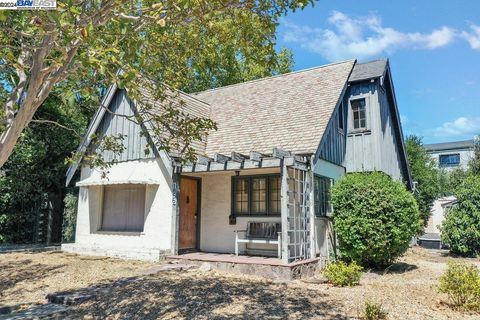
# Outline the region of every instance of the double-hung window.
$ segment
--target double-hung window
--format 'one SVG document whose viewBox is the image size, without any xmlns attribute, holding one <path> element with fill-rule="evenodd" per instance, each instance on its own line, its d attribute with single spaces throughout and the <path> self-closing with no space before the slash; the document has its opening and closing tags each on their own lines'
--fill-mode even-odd
<svg viewBox="0 0 480 320">
<path fill-rule="evenodd" d="M 237 216 L 246 215 L 276 215 L 280 214 L 280 175 L 264 175 L 260 176 L 237 176 L 232 178 L 232 206 L 233 214 Z"/>
<path fill-rule="evenodd" d="M 329 178 L 321 176 L 314 176 L 314 204 L 315 216 L 320 217 L 326 216 L 331 213 L 332 209 L 331 204 L 331 187 L 333 183 L 333 180 Z"/>
<path fill-rule="evenodd" d="M 353 100 L 351 101 L 351 105 L 353 117 L 353 127 L 355 130 L 362 129 L 366 129 L 367 127 L 366 110 L 366 106 L 365 99 L 356 99 L 358 100 Z"/>
</svg>

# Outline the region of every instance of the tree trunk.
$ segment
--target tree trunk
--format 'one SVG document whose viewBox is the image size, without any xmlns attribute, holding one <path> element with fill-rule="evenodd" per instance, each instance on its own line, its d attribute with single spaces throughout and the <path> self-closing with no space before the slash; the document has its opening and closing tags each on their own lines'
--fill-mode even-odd
<svg viewBox="0 0 480 320">
<path fill-rule="evenodd" d="M 0 136 L 0 167 L 1 169 L 12 153 L 15 146 L 20 136 L 23 131 L 31 121 L 35 113 L 40 105 L 40 103 L 34 103 L 30 102 L 21 106 L 18 112 L 7 128 Z"/>
</svg>

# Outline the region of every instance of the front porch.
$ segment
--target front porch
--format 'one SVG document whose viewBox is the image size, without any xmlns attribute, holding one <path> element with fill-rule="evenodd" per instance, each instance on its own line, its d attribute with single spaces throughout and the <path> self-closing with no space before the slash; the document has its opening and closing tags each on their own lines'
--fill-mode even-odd
<svg viewBox="0 0 480 320">
<path fill-rule="evenodd" d="M 239 255 L 224 253 L 196 252 L 168 256 L 167 260 L 171 262 L 180 262 L 191 265 L 200 266 L 207 263 L 211 268 L 215 270 L 237 274 L 252 275 L 277 280 L 290 280 L 311 277 L 318 273 L 324 264 L 319 257 L 290 263 L 285 263 L 280 259 L 271 257 Z"/>
<path fill-rule="evenodd" d="M 179 190 L 177 194 L 178 201 L 175 255 L 168 257 L 175 260 L 185 260 L 198 264 L 209 262 L 214 269 L 253 274 L 264 273 L 269 277 L 276 277 L 275 274 L 282 274 L 281 278 L 291 279 L 310 272 L 300 271 L 306 269 L 311 270 L 316 268 L 320 260 L 319 243 L 326 242 L 327 237 L 324 226 L 319 224 L 314 213 L 314 193 L 313 182 L 314 174 L 311 167 L 311 155 L 301 157 L 275 148 L 271 155 L 262 155 L 252 152 L 249 157 L 233 153 L 231 157 L 216 155 L 213 159 L 201 158 L 195 164 L 178 167 L 174 179 L 178 182 Z M 265 224 L 268 231 L 259 236 L 259 232 L 248 232 L 249 228 Z M 322 254 L 322 260 L 329 255 Z M 235 255 L 239 246 L 239 255 Z"/>
</svg>

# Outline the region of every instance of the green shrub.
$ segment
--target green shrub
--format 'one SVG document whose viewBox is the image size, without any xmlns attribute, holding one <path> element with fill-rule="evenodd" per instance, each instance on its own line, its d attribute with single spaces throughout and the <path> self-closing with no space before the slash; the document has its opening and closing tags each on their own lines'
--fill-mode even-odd
<svg viewBox="0 0 480 320">
<path fill-rule="evenodd" d="M 62 233 L 62 242 L 74 242 L 75 238 L 75 233 L 77 213 L 78 199 L 78 193 L 67 193 L 64 199 L 64 211 Z"/>
<path fill-rule="evenodd" d="M 335 228 L 339 241 L 339 248 L 341 256 L 348 261 L 356 261 L 364 267 L 383 268 L 388 266 L 408 249 L 413 236 L 417 235 L 422 227 L 418 206 L 413 196 L 401 181 L 395 181 L 385 174 L 376 172 L 348 174 L 334 185 L 332 192 L 332 202 L 334 209 L 334 218 Z"/>
<path fill-rule="evenodd" d="M 366 301 L 364 305 L 363 316 L 362 314 L 362 319 L 369 320 L 381 320 L 386 319 L 387 314 L 383 309 L 381 305 L 373 302 Z"/>
<path fill-rule="evenodd" d="M 408 157 L 407 157 L 413 180 L 417 181 L 416 195 L 416 199 L 419 206 L 420 214 L 422 220 L 425 226 L 426 225 L 431 215 L 431 208 L 440 191 L 439 174 L 438 166 L 435 161 L 426 150 L 420 137 L 413 135 L 409 135 L 405 141 L 405 147 Z"/>
<path fill-rule="evenodd" d="M 447 210 L 441 229 L 441 238 L 443 243 L 448 245 L 453 253 L 468 256 L 475 256 L 480 255 L 480 176 L 476 175 L 470 175 L 456 188 L 455 192 L 458 202 L 455 206 Z"/>
<path fill-rule="evenodd" d="M 440 277 L 438 290 L 443 293 L 447 294 L 453 307 L 467 310 L 480 311 L 480 269 L 473 265 L 469 265 L 456 262 L 449 262 L 446 273 Z"/>
<path fill-rule="evenodd" d="M 354 262 L 347 264 L 341 260 L 337 262 L 328 264 L 325 269 L 324 272 L 325 277 L 329 280 L 329 282 L 336 286 L 353 286 L 359 284 L 362 269 L 359 265 Z"/>
</svg>

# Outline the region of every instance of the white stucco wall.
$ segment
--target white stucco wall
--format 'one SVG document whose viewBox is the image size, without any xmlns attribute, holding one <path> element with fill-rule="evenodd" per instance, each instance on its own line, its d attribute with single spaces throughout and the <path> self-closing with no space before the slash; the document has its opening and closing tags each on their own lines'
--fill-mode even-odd
<svg viewBox="0 0 480 320">
<path fill-rule="evenodd" d="M 431 156 L 437 164 L 438 166 L 439 164 L 439 159 L 440 155 L 459 154 L 460 156 L 460 164 L 457 166 L 440 167 L 443 169 L 450 171 L 456 168 L 467 169 L 468 165 L 468 164 L 474 157 L 474 151 L 472 150 L 467 150 L 463 149 L 457 150 L 453 149 L 451 150 L 437 151 L 433 151 L 429 152 Z"/>
<path fill-rule="evenodd" d="M 425 228 L 425 233 L 432 233 L 439 234 L 441 233 L 439 227 L 442 223 L 445 217 L 445 212 L 446 208 L 444 206 L 456 200 L 455 196 L 450 196 L 446 197 L 440 198 L 434 201 L 431 211 L 431 215 Z"/>
<path fill-rule="evenodd" d="M 158 260 L 161 254 L 170 253 L 172 246 L 172 180 L 169 172 L 169 168 L 164 166 L 162 160 L 158 159 L 139 160 L 123 162 L 116 164 L 109 170 L 107 183 L 115 183 L 115 178 L 128 176 L 133 180 L 143 180 L 147 174 L 149 179 L 158 181 L 158 184 L 150 184 L 146 185 L 145 208 L 145 219 L 143 232 L 115 232 L 101 231 L 101 218 L 103 198 L 103 185 L 80 187 L 77 219 L 75 244 L 67 244 L 62 246 L 63 250 L 94 255 L 103 255 L 137 259 Z M 81 173 L 81 181 L 87 179 L 101 181 L 101 172 L 83 166 Z"/>
</svg>

